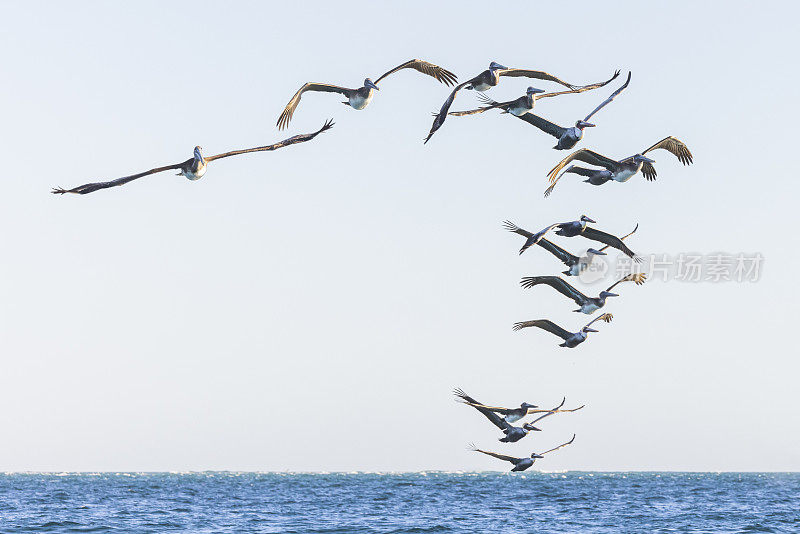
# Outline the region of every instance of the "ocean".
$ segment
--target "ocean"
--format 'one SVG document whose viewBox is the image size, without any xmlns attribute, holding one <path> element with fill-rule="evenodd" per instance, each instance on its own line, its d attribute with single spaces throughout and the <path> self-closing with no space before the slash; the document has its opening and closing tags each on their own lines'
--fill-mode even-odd
<svg viewBox="0 0 800 534">
<path fill-rule="evenodd" d="M 587 472 L 465 473 L 426 472 L 401 474 L 355 473 L 308 474 L 207 472 L 179 474 L 153 473 L 38 474 L 0 474 L 0 532 L 119 532 L 132 533 L 177 532 L 210 533 L 475 533 L 711 533 L 800 532 L 800 473 L 591 473 Z"/>
</svg>

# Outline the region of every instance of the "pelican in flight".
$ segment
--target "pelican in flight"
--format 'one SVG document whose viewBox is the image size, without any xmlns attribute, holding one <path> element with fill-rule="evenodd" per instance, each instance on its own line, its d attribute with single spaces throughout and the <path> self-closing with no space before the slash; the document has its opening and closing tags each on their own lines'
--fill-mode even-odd
<svg viewBox="0 0 800 534">
<path fill-rule="evenodd" d="M 545 197 L 550 195 L 561 177 L 568 173 L 573 173 L 588 178 L 583 181 L 595 185 L 602 185 L 609 181 L 626 182 L 640 171 L 648 181 L 655 181 L 657 174 L 653 164 L 654 160 L 644 155 L 658 149 L 664 149 L 675 155 L 683 165 L 690 165 L 693 161 L 693 157 L 687 146 L 675 137 L 669 136 L 656 143 L 642 152 L 618 161 L 611 159 L 589 149 L 580 149 L 569 155 L 556 165 L 548 174 L 550 185 L 545 191 Z M 564 169 L 567 164 L 574 160 L 581 161 L 604 169 L 593 169 L 572 165 Z"/>
<path fill-rule="evenodd" d="M 611 247 L 606 245 L 598 250 L 591 248 L 587 249 L 585 255 L 580 257 L 572 254 L 557 245 L 546 239 L 542 238 L 536 244 L 551 253 L 564 263 L 568 269 L 561 273 L 567 276 L 578 276 L 587 269 L 592 262 L 594 256 L 601 255 L 606 255 L 605 250 Z M 633 231 L 620 238 L 623 241 L 638 230 L 638 223 Z"/>
<path fill-rule="evenodd" d="M 462 403 L 478 408 L 486 409 L 498 414 L 504 415 L 504 420 L 509 423 L 515 422 L 523 418 L 527 415 L 541 413 L 554 413 L 575 412 L 585 407 L 585 404 L 573 409 L 561 409 L 565 401 L 565 397 L 559 406 L 553 409 L 538 409 L 538 407 L 525 402 L 521 403 L 520 407 L 516 408 L 495 407 L 471 403 L 461 399 Z M 461 397 L 461 393 L 463 393 L 460 389 L 456 389 L 455 392 L 457 396 Z"/>
<path fill-rule="evenodd" d="M 136 174 L 105 182 L 88 183 L 71 189 L 55 188 L 51 192 L 55 194 L 71 193 L 84 195 L 102 189 L 119 186 L 148 175 L 154 174 L 170 170 L 180 170 L 176 175 L 181 175 L 192 181 L 199 180 L 206 172 L 208 163 L 217 159 L 248 153 L 274 150 L 297 143 L 308 142 L 321 133 L 333 128 L 333 121 L 329 120 L 316 132 L 309 134 L 300 134 L 271 145 L 232 151 L 212 156 L 203 156 L 201 147 L 197 146 L 194 149 L 194 154 L 192 158 L 182 162 L 155 168 Z"/>
<path fill-rule="evenodd" d="M 278 129 L 286 128 L 300 102 L 301 97 L 306 91 L 325 92 L 341 93 L 347 100 L 342 103 L 358 110 L 362 110 L 370 103 L 381 80 L 398 71 L 410 68 L 432 77 L 448 86 L 453 85 L 457 80 L 456 75 L 443 68 L 428 62 L 417 59 L 412 59 L 392 69 L 381 76 L 374 83 L 370 78 L 366 78 L 362 87 L 354 89 L 323 83 L 305 83 L 294 95 L 281 114 L 277 122 Z"/>
<path fill-rule="evenodd" d="M 579 220 L 561 223 L 557 223 L 547 228 L 558 228 L 555 232 L 559 236 L 570 237 L 581 236 L 591 240 L 601 242 L 613 248 L 618 249 L 638 263 L 642 259 L 637 257 L 633 251 L 628 248 L 620 238 L 593 228 L 588 226 L 587 223 L 593 223 L 597 222 L 583 214 Z"/>
<path fill-rule="evenodd" d="M 470 444 L 469 449 L 473 451 L 482 453 L 513 464 L 512 472 L 518 472 L 525 471 L 533 465 L 536 459 L 541 459 L 547 454 L 553 452 L 574 442 L 576 435 L 573 433 L 573 437 L 568 441 L 558 446 L 541 453 L 532 453 L 530 457 L 520 458 L 505 455 L 476 448 L 474 445 Z"/>
<path fill-rule="evenodd" d="M 599 320 L 609 323 L 613 319 L 613 315 L 609 313 L 605 313 L 590 322 L 578 332 L 574 333 L 568 331 L 557 325 L 551 321 L 546 319 L 518 322 L 513 325 L 513 330 L 518 331 L 524 328 L 531 327 L 537 327 L 552 333 L 565 341 L 558 346 L 562 347 L 573 348 L 585 341 L 589 332 L 599 332 L 589 327 L 594 323 Z"/>
<path fill-rule="evenodd" d="M 517 442 L 523 438 L 531 431 L 542 431 L 533 424 L 549 416 L 562 411 L 575 411 L 583 406 L 574 410 L 559 410 L 565 402 L 565 397 L 558 406 L 550 410 L 543 410 L 546 412 L 529 423 L 525 423 L 520 427 L 515 427 L 495 413 L 493 410 L 486 408 L 480 403 L 473 398 L 469 396 L 462 390 L 457 388 L 453 393 L 458 397 L 466 404 L 474 407 L 486 417 L 506 435 L 502 438 L 498 438 L 500 442 L 509 443 Z"/>
<path fill-rule="evenodd" d="M 604 306 L 608 297 L 616 297 L 620 295 L 610 292 L 619 283 L 632 281 L 637 285 L 643 284 L 647 276 L 643 273 L 634 273 L 626 276 L 617 281 L 605 290 L 600 292 L 598 297 L 588 297 L 579 291 L 562 279 L 556 276 L 535 276 L 522 278 L 521 283 L 522 288 L 530 288 L 541 284 L 548 285 L 552 287 L 575 302 L 580 308 L 572 311 L 591 314 Z"/>
<path fill-rule="evenodd" d="M 595 127 L 596 125 L 588 121 L 606 105 L 607 105 L 627 87 L 630 81 L 631 73 L 629 72 L 626 82 L 583 119 L 577 121 L 573 127 L 563 127 L 555 124 L 533 113 L 513 114 L 520 119 L 538 128 L 544 132 L 554 137 L 559 141 L 553 148 L 557 150 L 564 150 L 573 148 L 583 137 L 584 129 L 588 127 Z M 491 99 L 484 99 L 490 105 L 485 109 L 490 109 L 494 107 L 501 107 L 502 105 Z"/>
<path fill-rule="evenodd" d="M 545 72 L 525 69 L 510 69 L 496 62 L 491 62 L 488 69 L 471 79 L 456 86 L 442 106 L 439 112 L 435 114 L 435 118 L 430 131 L 424 142 L 427 143 L 433 135 L 443 124 L 449 112 L 451 106 L 458 92 L 464 88 L 479 91 L 485 91 L 499 84 L 501 77 L 523 77 L 553 82 L 568 88 L 572 93 L 579 89 L 587 90 L 602 86 L 602 84 L 593 84 L 589 86 L 577 87 Z M 547 95 L 540 95 L 540 99 Z"/>
</svg>

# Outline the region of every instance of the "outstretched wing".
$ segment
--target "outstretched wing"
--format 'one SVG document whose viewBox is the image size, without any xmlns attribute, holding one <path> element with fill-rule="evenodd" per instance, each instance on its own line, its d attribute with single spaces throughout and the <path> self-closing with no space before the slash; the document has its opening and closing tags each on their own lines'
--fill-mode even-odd
<svg viewBox="0 0 800 534">
<path fill-rule="evenodd" d="M 539 319 L 530 321 L 518 322 L 513 325 L 513 330 L 516 331 L 529 327 L 537 327 L 552 333 L 565 340 L 572 336 L 572 333 L 566 330 L 547 319 Z"/>
<path fill-rule="evenodd" d="M 613 320 L 613 314 L 609 313 L 605 313 L 597 317 L 588 323 L 584 328 L 591 326 L 594 323 L 599 320 L 604 322 L 609 323 Z"/>
<path fill-rule="evenodd" d="M 665 138 L 643 151 L 642 154 L 645 154 L 651 151 L 659 149 L 663 149 L 668 151 L 675 155 L 682 164 L 687 165 L 693 163 L 693 157 L 687 146 L 681 141 L 674 137 L 670 136 Z M 652 163 L 645 162 L 642 167 L 642 173 L 647 180 L 651 181 L 656 179 L 657 173 Z"/>
<path fill-rule="evenodd" d="M 442 106 L 439 112 L 435 114 L 434 121 L 428 135 L 424 140 L 424 143 L 427 143 L 433 135 L 443 124 L 448 114 L 450 108 L 458 91 L 460 90 L 474 81 L 474 79 L 460 84 L 455 87 Z"/>
<path fill-rule="evenodd" d="M 523 236 L 527 238 L 531 238 L 534 234 L 515 225 L 513 222 L 507 220 L 503 222 L 503 227 L 507 230 L 511 232 L 516 233 Z"/>
<path fill-rule="evenodd" d="M 611 94 L 608 98 L 585 117 L 584 121 L 588 122 L 593 115 L 594 115 L 613 100 L 617 96 L 627 87 L 630 81 L 631 77 L 631 72 L 629 71 L 626 81 L 623 85 Z"/>
<path fill-rule="evenodd" d="M 50 191 L 54 194 L 61 194 L 70 193 L 84 195 L 102 189 L 123 185 L 137 179 L 145 176 L 170 170 L 180 169 L 188 165 L 193 161 L 193 157 L 183 162 L 156 168 L 143 172 L 109 181 L 84 184 L 68 190 L 60 187 L 54 188 Z"/>
<path fill-rule="evenodd" d="M 537 94 L 536 99 L 558 96 L 566 94 L 580 93 L 602 87 L 606 85 L 618 77 L 621 71 L 617 70 L 611 78 L 605 81 L 577 87 L 571 87 L 570 90 L 564 91 L 545 93 Z"/>
<path fill-rule="evenodd" d="M 558 139 L 566 132 L 566 128 L 557 125 L 539 116 L 529 112 L 515 117 L 516 117 L 538 128 L 544 132 Z"/>
<path fill-rule="evenodd" d="M 553 414 L 558 412 L 560 408 L 564 405 L 566 399 L 564 396 L 561 403 L 557 406 L 551 410 L 548 410 L 545 414 L 538 417 L 533 420 L 528 424 L 533 425 L 540 420 L 552 415 Z"/>
<path fill-rule="evenodd" d="M 636 257 L 635 253 L 625 245 L 621 239 L 605 232 L 600 231 L 594 228 L 587 226 L 580 235 L 586 238 L 600 242 L 601 242 L 621 251 L 628 256 L 639 262 L 642 260 Z"/>
<path fill-rule="evenodd" d="M 491 456 L 498 459 L 510 462 L 514 465 L 522 459 L 518 458 L 488 451 L 486 451 L 476 448 L 473 444 L 469 444 L 469 448 L 471 451 L 478 452 Z"/>
<path fill-rule="evenodd" d="M 554 76 L 542 71 L 529 70 L 525 69 L 505 69 L 496 71 L 498 76 L 519 77 L 523 77 L 537 79 L 554 82 L 571 89 L 577 88 L 576 86 L 568 83 Z"/>
<path fill-rule="evenodd" d="M 570 154 L 563 159 L 552 169 L 547 174 L 549 180 L 552 184 L 558 179 L 558 175 L 566 165 L 573 161 L 581 161 L 593 165 L 605 168 L 613 172 L 618 166 L 618 162 L 602 155 L 589 149 L 583 148 Z"/>
<path fill-rule="evenodd" d="M 541 453 L 538 454 L 543 455 L 555 451 L 572 443 L 573 443 L 576 436 L 574 433 L 573 436 L 569 441 L 551 449 Z"/>
<path fill-rule="evenodd" d="M 465 401 L 464 403 L 476 408 L 481 408 L 489 410 L 493 412 L 505 415 L 515 410 L 510 408 L 498 407 L 488 406 L 484 405 L 471 403 Z"/>
<path fill-rule="evenodd" d="M 470 405 L 480 412 L 496 426 L 501 430 L 505 430 L 511 426 L 509 423 L 492 411 L 482 407 L 483 405 L 475 399 L 467 395 L 464 391 L 457 387 L 453 392 L 455 396 L 466 402 L 463 403 Z"/>
<path fill-rule="evenodd" d="M 623 282 L 633 281 L 637 285 L 641 285 L 645 282 L 647 277 L 645 273 L 633 273 L 624 277 L 616 282 L 606 289 L 606 291 L 610 291 L 617 285 Z"/>
<path fill-rule="evenodd" d="M 635 227 L 630 233 L 623 236 L 619 239 L 623 241 L 634 233 L 638 230 L 638 222 Z M 608 245 L 606 245 L 598 250 L 602 252 L 611 247 Z"/>
<path fill-rule="evenodd" d="M 318 131 L 308 134 L 303 134 L 297 135 L 270 145 L 240 150 L 232 151 L 205 158 L 207 162 L 227 157 L 248 153 L 266 151 L 272 151 L 287 146 L 312 140 L 318 135 L 332 128 L 334 124 L 333 120 L 329 119 Z"/>
<path fill-rule="evenodd" d="M 579 258 L 570 253 L 564 249 L 556 245 L 550 241 L 543 238 L 537 242 L 538 245 L 546 250 L 555 256 L 559 259 L 566 264 L 577 261 Z"/>
<path fill-rule="evenodd" d="M 584 303 L 589 299 L 586 296 L 558 276 L 531 276 L 522 278 L 520 283 L 523 288 L 531 288 L 537 285 L 542 284 L 548 285 L 552 287 L 562 294 L 573 300 L 580 305 Z"/>
<path fill-rule="evenodd" d="M 329 84 L 315 83 L 306 83 L 296 92 L 279 117 L 277 124 L 278 129 L 285 129 L 292 118 L 294 112 L 299 104 L 302 94 L 307 91 L 322 92 L 330 92 L 339 93 L 348 96 L 354 90 L 343 87 Z"/>
<path fill-rule="evenodd" d="M 392 69 L 381 76 L 374 82 L 376 85 L 384 78 L 400 70 L 410 68 L 432 77 L 448 86 L 454 85 L 457 80 L 457 76 L 451 72 L 441 67 L 425 61 L 417 59 L 412 59 Z"/>
</svg>

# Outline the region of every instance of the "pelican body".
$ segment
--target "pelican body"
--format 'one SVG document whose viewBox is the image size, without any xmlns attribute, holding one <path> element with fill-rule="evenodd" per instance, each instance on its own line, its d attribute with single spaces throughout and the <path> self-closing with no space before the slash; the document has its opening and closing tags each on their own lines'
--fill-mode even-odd
<svg viewBox="0 0 800 534">
<path fill-rule="evenodd" d="M 202 149 L 199 145 L 194 148 L 193 159 L 189 161 L 186 165 L 182 166 L 177 175 L 181 175 L 192 181 L 198 180 L 203 177 L 207 169 L 206 161 L 202 155 Z"/>
<path fill-rule="evenodd" d="M 584 215 L 582 215 L 579 220 L 562 223 L 557 224 L 556 234 L 565 237 L 574 237 L 582 234 L 585 230 L 588 222 L 595 223 L 597 222 Z"/>
<path fill-rule="evenodd" d="M 357 110 L 363 110 L 371 101 L 374 95 L 375 91 L 380 88 L 368 78 L 366 78 L 363 86 L 353 91 L 347 95 L 348 100 L 343 102 L 342 103 L 351 107 Z"/>
<path fill-rule="evenodd" d="M 530 87 L 527 90 L 525 95 L 509 103 L 505 108 L 507 112 L 518 117 L 520 117 L 530 112 L 534 108 L 536 99 L 536 94 L 545 92 L 544 90 Z"/>
<path fill-rule="evenodd" d="M 498 71 L 507 69 L 508 68 L 496 62 L 491 62 L 489 68 L 472 79 L 465 87 L 466 89 L 480 91 L 482 92 L 498 85 L 500 80 L 500 76 Z"/>
</svg>

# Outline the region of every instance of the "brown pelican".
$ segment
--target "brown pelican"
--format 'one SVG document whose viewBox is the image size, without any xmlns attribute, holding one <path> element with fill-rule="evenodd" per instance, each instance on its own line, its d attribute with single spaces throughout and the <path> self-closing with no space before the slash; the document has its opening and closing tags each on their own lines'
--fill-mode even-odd
<svg viewBox="0 0 800 534">
<path fill-rule="evenodd" d="M 587 223 L 595 223 L 595 221 L 583 214 L 579 220 L 562 223 L 557 223 L 547 228 L 558 228 L 555 233 L 560 236 L 569 237 L 581 236 L 591 240 L 598 241 L 617 249 L 634 259 L 637 263 L 641 262 L 641 258 L 636 257 L 635 253 L 627 247 L 621 239 L 605 232 L 600 231 L 588 226 Z"/>
<path fill-rule="evenodd" d="M 545 72 L 522 69 L 510 69 L 496 62 L 492 62 L 488 69 L 471 79 L 456 86 L 442 106 L 439 112 L 435 114 L 435 118 L 430 131 L 424 142 L 427 143 L 434 133 L 441 127 L 458 92 L 463 88 L 485 91 L 497 85 L 502 77 L 523 77 L 554 82 L 568 88 L 572 92 L 577 92 L 576 89 L 586 90 L 601 86 L 601 84 L 595 84 L 579 88 Z M 547 95 L 539 95 L 539 99 Z"/>
<path fill-rule="evenodd" d="M 53 189 L 51 193 L 58 194 L 72 193 L 84 195 L 102 189 L 123 185 L 139 178 L 149 175 L 170 170 L 180 170 L 177 174 L 185 177 L 190 180 L 198 180 L 206 173 L 208 163 L 217 159 L 253 152 L 270 151 L 294 144 L 309 141 L 321 133 L 333 127 L 333 121 L 329 120 L 315 133 L 297 135 L 271 145 L 232 151 L 212 156 L 204 157 L 199 146 L 195 146 L 193 158 L 175 164 L 159 167 L 143 172 L 109 181 L 85 184 L 68 190 L 58 187 Z"/>
<path fill-rule="evenodd" d="M 572 311 L 591 314 L 604 306 L 608 297 L 615 297 L 619 295 L 610 291 L 619 283 L 631 281 L 638 285 L 644 284 L 647 276 L 643 273 L 633 273 L 622 278 L 600 293 L 598 297 L 588 297 L 579 291 L 562 279 L 556 276 L 535 276 L 522 278 L 521 283 L 522 288 L 531 288 L 540 284 L 548 285 L 552 287 L 562 294 L 575 301 L 581 308 Z"/>
<path fill-rule="evenodd" d="M 604 251 L 610 247 L 607 245 L 598 250 L 591 248 L 587 249 L 586 254 L 580 257 L 574 255 L 546 239 L 542 238 L 536 244 L 548 251 L 562 261 L 569 269 L 561 273 L 568 276 L 577 276 L 587 269 L 591 263 L 594 255 L 607 255 Z M 638 223 L 633 231 L 619 239 L 624 240 L 638 230 Z"/>
<path fill-rule="evenodd" d="M 583 119 L 576 121 L 575 126 L 571 127 L 565 127 L 559 126 L 533 113 L 517 114 L 514 115 L 524 121 L 555 137 L 558 141 L 554 149 L 561 150 L 571 149 L 582 139 L 584 128 L 596 126 L 588 120 L 608 104 L 628 86 L 631 76 L 629 72 L 626 82 Z M 489 104 L 485 109 L 490 109 L 494 107 L 502 107 L 502 105 L 491 99 L 487 99 L 483 100 Z"/>
<path fill-rule="evenodd" d="M 605 313 L 591 321 L 578 332 L 574 333 L 567 331 L 549 320 L 543 319 L 514 323 L 513 330 L 516 331 L 529 327 L 537 327 L 552 333 L 564 339 L 564 342 L 558 346 L 562 347 L 573 348 L 585 341 L 589 332 L 598 332 L 590 327 L 593 323 L 599 320 L 609 323 L 613 319 L 613 315 L 609 313 Z"/>
<path fill-rule="evenodd" d="M 533 425 L 538 421 L 556 413 L 568 411 L 566 410 L 559 410 L 565 402 L 565 397 L 558 406 L 550 410 L 543 410 L 546 412 L 529 423 L 525 423 L 520 427 L 516 427 L 512 425 L 505 419 L 500 417 L 492 410 L 483 407 L 483 405 L 468 395 L 462 389 L 458 388 L 454 390 L 454 394 L 466 404 L 474 407 L 486 417 L 506 435 L 502 438 L 498 438 L 500 442 L 511 443 L 519 441 L 523 438 L 531 431 L 541 431 L 541 429 Z M 581 408 L 578 408 L 570 411 L 575 411 Z"/>
<path fill-rule="evenodd" d="M 584 181 L 593 185 L 601 185 L 611 180 L 619 182 L 625 182 L 640 171 L 649 182 L 656 179 L 657 174 L 653 165 L 655 161 L 645 156 L 646 153 L 659 149 L 664 149 L 675 155 L 682 164 L 687 165 L 693 163 L 693 157 L 686 145 L 675 137 L 669 136 L 656 143 L 642 152 L 618 161 L 606 157 L 589 149 L 581 149 L 569 155 L 560 162 L 547 174 L 551 184 L 545 191 L 545 196 L 549 196 L 552 192 L 560 178 L 565 174 L 572 173 L 587 177 Z M 603 170 L 586 168 L 573 165 L 564 169 L 567 164 L 575 160 L 604 168 Z"/>
<path fill-rule="evenodd" d="M 521 403 L 520 407 L 514 408 L 497 407 L 475 404 L 462 400 L 463 403 L 474 407 L 486 409 L 496 413 L 504 415 L 504 419 L 509 423 L 515 422 L 521 419 L 527 415 L 541 413 L 552 413 L 575 412 L 585 407 L 585 404 L 573 409 L 561 409 L 565 401 L 565 396 L 560 405 L 553 409 L 538 409 L 538 407 L 525 402 Z M 459 389 L 455 390 L 457 396 L 461 397 L 460 393 L 464 393 Z"/>
<path fill-rule="evenodd" d="M 541 453 L 532 453 L 530 457 L 520 458 L 504 455 L 498 453 L 482 450 L 475 447 L 474 445 L 470 444 L 469 449 L 473 451 L 482 453 L 513 464 L 512 472 L 518 472 L 525 471 L 533 465 L 536 459 L 542 458 L 548 453 L 553 452 L 574 442 L 575 434 L 573 434 L 573 437 L 567 442 Z"/>
<path fill-rule="evenodd" d="M 417 59 L 412 59 L 392 69 L 381 76 L 374 83 L 370 78 L 366 78 L 362 87 L 354 89 L 329 84 L 317 83 L 305 83 L 294 95 L 287 105 L 277 121 L 278 129 L 286 128 L 300 100 L 303 93 L 309 91 L 339 93 L 348 99 L 342 103 L 360 111 L 370 103 L 375 90 L 379 90 L 378 84 L 384 78 L 402 69 L 411 68 L 432 77 L 448 86 L 453 85 L 457 80 L 456 75 L 449 71 L 431 63 Z"/>
</svg>

